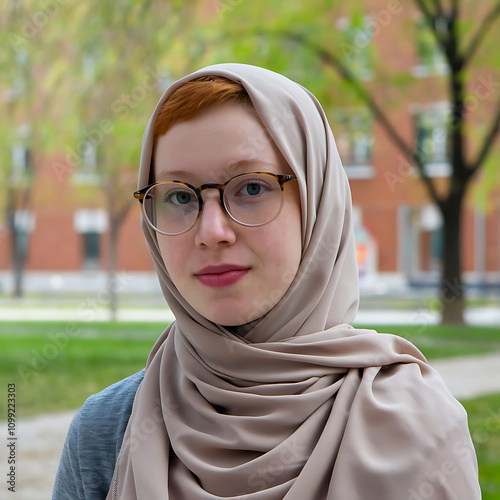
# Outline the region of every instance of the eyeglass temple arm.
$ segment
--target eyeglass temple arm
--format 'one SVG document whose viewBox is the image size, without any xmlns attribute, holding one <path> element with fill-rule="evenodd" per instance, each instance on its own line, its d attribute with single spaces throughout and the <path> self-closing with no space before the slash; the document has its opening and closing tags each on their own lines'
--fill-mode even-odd
<svg viewBox="0 0 500 500">
<path fill-rule="evenodd" d="M 146 192 L 151 186 L 149 185 L 133 193 L 134 198 L 135 198 L 142 204 Z"/>
<path fill-rule="evenodd" d="M 280 184 L 281 185 L 291 180 L 295 180 L 296 178 L 296 176 L 295 175 L 285 174 L 279 174 L 275 176 Z"/>
</svg>

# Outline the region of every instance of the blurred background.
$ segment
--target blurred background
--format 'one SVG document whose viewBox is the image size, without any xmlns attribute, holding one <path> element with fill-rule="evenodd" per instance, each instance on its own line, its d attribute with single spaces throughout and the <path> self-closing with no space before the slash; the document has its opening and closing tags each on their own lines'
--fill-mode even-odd
<svg viewBox="0 0 500 500">
<path fill-rule="evenodd" d="M 2 46 L 0 57 L 0 375 L 5 384 L 15 382 L 19 386 L 18 416 L 53 415 L 25 429 L 38 444 L 25 459 L 34 475 L 20 486 L 27 498 L 50 498 L 40 485 L 54 480 L 41 465 L 40 455 L 53 443 L 52 467 L 57 463 L 67 422 L 88 395 L 142 368 L 154 341 L 173 318 L 165 305 L 140 228 L 140 205 L 131 195 L 135 189 L 143 130 L 158 99 L 171 82 L 203 66 L 223 62 L 241 62 L 266 67 L 290 77 L 316 94 L 327 113 L 352 191 L 362 301 L 356 323 L 409 337 L 437 366 L 444 357 L 457 362 L 449 381 L 469 411 L 473 437 L 480 456 L 483 498 L 500 498 L 500 377 L 500 358 L 500 287 L 500 3 L 496 0 L 315 0 L 301 1 L 253 0 L 121 0 L 116 2 L 60 0 L 6 0 L 1 10 Z M 459 375 L 484 377 L 469 392 Z M 54 421 L 61 434 L 51 435 L 48 422 Z"/>
</svg>

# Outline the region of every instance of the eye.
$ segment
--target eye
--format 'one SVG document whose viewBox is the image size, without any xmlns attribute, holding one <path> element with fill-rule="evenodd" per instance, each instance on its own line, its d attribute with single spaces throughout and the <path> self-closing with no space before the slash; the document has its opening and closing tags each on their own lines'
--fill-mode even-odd
<svg viewBox="0 0 500 500">
<path fill-rule="evenodd" d="M 264 182 L 259 180 L 249 180 L 245 181 L 244 185 L 238 190 L 237 194 L 243 196 L 253 196 L 260 195 L 267 191 L 266 186 Z"/>
<path fill-rule="evenodd" d="M 195 195 L 191 192 L 186 190 L 180 189 L 173 189 L 166 193 L 164 198 L 164 202 L 172 205 L 181 206 L 186 205 L 192 203 L 196 201 Z"/>
</svg>

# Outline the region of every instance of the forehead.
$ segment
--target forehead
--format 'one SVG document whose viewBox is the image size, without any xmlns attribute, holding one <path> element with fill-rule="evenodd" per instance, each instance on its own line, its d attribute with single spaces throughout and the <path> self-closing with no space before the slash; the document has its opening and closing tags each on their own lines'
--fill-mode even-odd
<svg viewBox="0 0 500 500">
<path fill-rule="evenodd" d="M 172 179 L 174 175 L 185 175 L 184 180 L 191 180 L 216 178 L 220 183 L 222 176 L 227 178 L 244 171 L 255 170 L 259 166 L 269 166 L 263 170 L 278 173 L 292 173 L 286 162 L 254 111 L 238 102 L 208 108 L 190 120 L 176 123 L 167 133 L 159 138 L 154 153 L 153 165 L 156 180 Z"/>
</svg>

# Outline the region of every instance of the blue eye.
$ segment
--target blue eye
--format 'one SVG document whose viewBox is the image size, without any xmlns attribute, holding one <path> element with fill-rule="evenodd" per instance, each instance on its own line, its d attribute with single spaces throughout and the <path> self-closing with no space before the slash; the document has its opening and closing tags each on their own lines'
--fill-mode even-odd
<svg viewBox="0 0 500 500">
<path fill-rule="evenodd" d="M 196 201 L 195 196 L 189 191 L 184 190 L 180 189 L 175 189 L 177 190 L 172 190 L 167 193 L 166 194 L 164 201 L 173 205 L 181 206 L 186 205 L 195 201 Z"/>
<path fill-rule="evenodd" d="M 239 196 L 250 197 L 254 197 L 260 195 L 262 195 L 268 191 L 269 191 L 269 187 L 263 181 L 255 179 L 251 179 L 243 184 L 243 186 L 235 193 Z"/>
<path fill-rule="evenodd" d="M 253 195 L 257 195 L 260 194 L 263 188 L 264 187 L 257 183 L 250 183 L 246 184 L 242 190 L 247 192 L 243 194 Z"/>
</svg>

